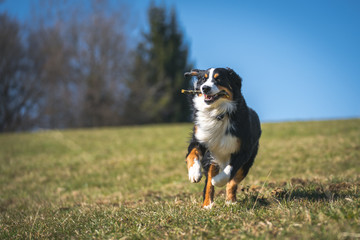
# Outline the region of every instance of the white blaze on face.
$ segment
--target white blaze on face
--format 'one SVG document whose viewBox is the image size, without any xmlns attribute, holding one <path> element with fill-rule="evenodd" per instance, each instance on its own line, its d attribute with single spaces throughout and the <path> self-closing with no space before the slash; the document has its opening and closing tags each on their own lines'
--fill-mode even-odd
<svg viewBox="0 0 360 240">
<path fill-rule="evenodd" d="M 209 74 L 208 78 L 205 83 L 203 83 L 201 87 L 201 92 L 204 86 L 206 86 L 211 88 L 211 91 L 209 92 L 211 95 L 215 94 L 219 92 L 219 90 L 215 83 L 213 76 L 214 76 L 214 72 L 215 68 L 211 68 L 209 72 Z"/>
</svg>

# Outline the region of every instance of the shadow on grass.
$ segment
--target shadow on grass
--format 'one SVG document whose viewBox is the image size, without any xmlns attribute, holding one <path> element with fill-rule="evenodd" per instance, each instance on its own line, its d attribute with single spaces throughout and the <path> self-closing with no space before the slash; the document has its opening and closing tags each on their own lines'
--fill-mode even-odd
<svg viewBox="0 0 360 240">
<path fill-rule="evenodd" d="M 286 201 L 286 202 L 293 201 L 325 202 L 330 202 L 345 199 L 352 201 L 352 199 L 360 198 L 360 194 L 359 189 L 360 185 L 360 181 L 354 182 L 339 182 L 335 183 L 323 182 L 315 180 L 292 179 L 288 182 L 274 183 L 265 184 L 265 187 L 255 186 L 246 186 L 240 189 L 242 193 L 242 199 L 238 201 L 240 205 L 248 209 L 253 209 L 267 207 L 274 203 Z"/>
<path fill-rule="evenodd" d="M 254 209 L 268 207 L 275 203 L 282 202 L 296 201 L 325 202 L 330 202 L 336 200 L 349 198 L 350 199 L 360 198 L 360 181 L 350 182 L 339 182 L 335 183 L 316 180 L 291 179 L 289 182 L 274 182 L 264 184 L 264 187 L 256 186 L 245 186 L 238 191 L 239 205 L 248 209 Z M 166 203 L 174 203 L 175 205 L 194 204 L 194 200 L 200 207 L 202 200 L 202 193 L 188 193 L 183 192 L 173 193 L 165 193 L 161 191 L 152 191 L 150 190 L 144 193 L 143 197 L 131 200 L 130 199 L 122 201 L 120 205 L 128 207 L 135 207 L 146 204 L 158 204 L 162 205 Z M 215 201 L 221 201 L 225 199 L 225 189 L 220 189 L 216 192 Z M 98 205 L 107 205 L 112 204 L 111 202 L 103 202 Z"/>
<path fill-rule="evenodd" d="M 318 181 L 313 181 L 298 179 L 291 179 L 290 184 L 287 184 L 287 186 L 274 188 L 271 193 L 274 198 L 278 200 L 285 200 L 290 201 L 297 200 L 320 201 L 331 201 L 348 198 L 355 197 L 359 197 L 358 189 L 360 185 L 360 182 L 355 182 L 351 183 L 349 182 L 327 183 L 322 182 Z"/>
</svg>

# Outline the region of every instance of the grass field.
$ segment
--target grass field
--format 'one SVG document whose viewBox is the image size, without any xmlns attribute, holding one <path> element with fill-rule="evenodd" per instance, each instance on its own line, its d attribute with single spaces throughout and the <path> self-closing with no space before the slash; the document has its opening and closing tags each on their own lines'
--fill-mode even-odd
<svg viewBox="0 0 360 240">
<path fill-rule="evenodd" d="M 180 239 L 205 238 L 234 239 L 360 239 L 360 119 L 334 121 L 277 123 L 262 124 L 263 132 L 259 154 L 248 176 L 241 185 L 237 195 L 238 201 L 237 205 L 226 206 L 224 199 L 224 188 L 216 188 L 215 205 L 211 210 L 201 210 L 203 179 L 198 185 L 188 182 L 185 160 L 188 138 L 192 127 L 188 124 L 178 125 L 163 125 L 121 128 L 107 128 L 87 130 L 50 131 L 31 133 L 0 134 L 0 239 L 46 239 L 50 238 L 101 239 L 153 239 L 162 238 Z"/>
</svg>

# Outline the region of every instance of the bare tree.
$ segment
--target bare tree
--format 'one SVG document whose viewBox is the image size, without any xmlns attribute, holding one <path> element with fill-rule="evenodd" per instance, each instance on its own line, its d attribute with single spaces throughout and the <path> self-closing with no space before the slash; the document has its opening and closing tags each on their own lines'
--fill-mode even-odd
<svg viewBox="0 0 360 240">
<path fill-rule="evenodd" d="M 97 1 L 86 2 L 88 7 L 85 12 L 79 1 L 69 5 L 67 1 L 63 2 L 44 2 L 44 16 L 40 15 L 35 16 L 36 25 L 32 27 L 28 42 L 31 47 L 30 55 L 36 64 L 36 71 L 42 84 L 42 89 L 45 93 L 41 102 L 41 126 L 51 128 L 90 126 L 116 125 L 121 124 L 123 107 L 128 91 L 125 83 L 129 62 L 127 28 L 127 23 L 124 16 L 123 5 L 111 8 L 108 1 Z"/>
<path fill-rule="evenodd" d="M 73 127 L 77 126 L 76 114 L 73 109 L 78 107 L 77 101 L 74 97 L 76 88 L 76 76 L 71 65 L 71 60 L 74 54 L 70 45 L 62 35 L 60 29 L 56 27 L 45 28 L 37 29 L 29 34 L 28 39 L 29 49 L 28 53 L 34 64 L 32 70 L 41 84 L 40 88 L 43 93 L 40 103 L 38 122 L 39 127 L 52 128 L 56 128 Z"/>
<path fill-rule="evenodd" d="M 81 85 L 84 95 L 83 102 L 82 123 L 86 126 L 115 125 L 120 124 L 126 98 L 127 94 L 127 88 L 125 80 L 127 78 L 129 66 L 129 57 L 126 36 L 124 30 L 124 20 L 115 15 L 107 16 L 99 12 L 91 15 L 91 19 L 85 23 L 81 23 L 79 28 L 84 30 L 75 32 L 80 33 L 77 53 L 78 61 L 81 71 Z"/>
<path fill-rule="evenodd" d="M 38 83 L 31 72 L 31 61 L 27 57 L 27 52 L 23 45 L 18 22 L 10 18 L 5 14 L 1 14 L 0 17 L 0 131 L 11 131 L 19 129 L 23 127 L 29 127 L 31 121 L 36 114 L 37 110 L 36 108 L 40 94 Z"/>
</svg>

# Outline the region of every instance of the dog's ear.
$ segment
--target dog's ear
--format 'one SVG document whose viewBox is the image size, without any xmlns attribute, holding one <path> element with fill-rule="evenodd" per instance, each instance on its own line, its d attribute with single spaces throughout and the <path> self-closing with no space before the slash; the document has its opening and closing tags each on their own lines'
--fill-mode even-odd
<svg viewBox="0 0 360 240">
<path fill-rule="evenodd" d="M 195 76 L 199 79 L 203 77 L 206 71 L 205 70 L 193 69 L 189 72 L 185 72 L 184 75 L 184 77 L 187 78 Z"/>
<path fill-rule="evenodd" d="M 242 80 L 240 76 L 232 69 L 228 67 L 225 69 L 227 69 L 230 81 L 234 84 L 240 88 L 241 88 L 242 84 Z"/>
<path fill-rule="evenodd" d="M 190 78 L 195 76 L 197 80 L 198 81 L 194 81 L 193 79 L 194 89 L 199 90 L 200 86 L 198 83 L 198 82 L 203 80 L 206 72 L 206 70 L 193 69 L 189 72 L 184 73 L 184 77 L 189 80 Z"/>
<path fill-rule="evenodd" d="M 198 75 L 200 71 L 201 70 L 196 69 L 192 69 L 190 72 L 186 72 L 184 73 L 184 77 L 187 77 L 198 76 Z"/>
</svg>

